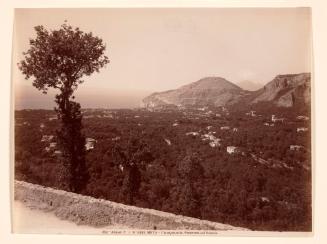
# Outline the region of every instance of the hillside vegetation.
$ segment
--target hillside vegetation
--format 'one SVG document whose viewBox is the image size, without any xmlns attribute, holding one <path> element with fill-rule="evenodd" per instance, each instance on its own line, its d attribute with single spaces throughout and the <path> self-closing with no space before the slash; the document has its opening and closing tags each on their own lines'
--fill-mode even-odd
<svg viewBox="0 0 327 244">
<path fill-rule="evenodd" d="M 83 111 L 84 121 L 84 133 L 87 138 L 96 139 L 96 144 L 86 153 L 87 167 L 90 177 L 82 193 L 86 195 L 158 210 L 259 230 L 292 231 L 311 231 L 311 161 L 310 120 L 303 120 L 304 116 L 310 117 L 310 109 L 306 106 L 287 108 L 276 107 L 270 103 L 258 103 L 247 106 L 215 107 L 206 107 L 175 109 L 168 108 L 155 112 L 150 112 L 144 109 L 122 110 L 88 109 Z M 57 173 L 60 169 L 57 160 L 61 157 L 54 144 L 56 137 L 43 137 L 54 135 L 57 128 L 57 123 L 53 112 L 45 110 L 23 110 L 15 112 L 15 179 L 58 188 Z M 118 148 L 131 156 L 129 161 L 136 161 L 129 166 L 113 154 L 113 148 Z M 144 160 L 135 160 L 141 144 L 148 158 Z M 285 119 L 281 122 L 272 122 L 272 115 Z M 232 146 L 236 148 L 234 152 L 228 153 L 226 148 Z M 132 199 L 125 194 L 132 191 Z M 298 128 L 306 128 L 307 130 L 298 132 Z"/>
</svg>

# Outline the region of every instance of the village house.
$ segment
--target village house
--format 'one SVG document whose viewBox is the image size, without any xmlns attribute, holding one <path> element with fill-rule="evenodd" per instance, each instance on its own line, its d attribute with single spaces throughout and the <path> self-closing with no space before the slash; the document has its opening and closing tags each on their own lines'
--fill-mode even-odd
<svg viewBox="0 0 327 244">
<path fill-rule="evenodd" d="M 85 147 L 87 151 L 94 149 L 96 141 L 95 139 L 91 138 L 86 138 L 86 140 Z"/>
<path fill-rule="evenodd" d="M 233 127 L 233 132 L 237 132 L 238 130 L 239 129 L 235 127 L 234 129 Z"/>
<path fill-rule="evenodd" d="M 305 121 L 309 120 L 309 117 L 301 115 L 299 116 L 297 116 L 296 119 Z"/>
<path fill-rule="evenodd" d="M 226 150 L 227 152 L 227 153 L 231 154 L 238 153 L 239 152 L 239 148 L 235 146 L 227 146 Z"/>
<path fill-rule="evenodd" d="M 304 127 L 299 127 L 301 128 L 297 128 L 297 132 L 304 132 L 308 131 L 308 128 Z"/>
<path fill-rule="evenodd" d="M 256 111 L 250 110 L 252 111 L 247 112 L 246 115 L 249 116 L 256 117 L 257 115 L 256 116 Z"/>
<path fill-rule="evenodd" d="M 266 126 L 274 126 L 274 124 L 273 123 L 269 123 L 267 122 L 263 124 Z"/>
<path fill-rule="evenodd" d="M 294 151 L 298 151 L 302 149 L 303 148 L 305 148 L 303 146 L 299 145 L 290 145 L 290 150 Z"/>
<path fill-rule="evenodd" d="M 173 123 L 172 127 L 173 125 L 174 127 L 180 125 L 177 123 Z"/>
<path fill-rule="evenodd" d="M 277 118 L 276 115 L 272 115 L 271 120 L 271 121 L 275 123 L 276 122 L 284 122 L 284 118 Z"/>
</svg>

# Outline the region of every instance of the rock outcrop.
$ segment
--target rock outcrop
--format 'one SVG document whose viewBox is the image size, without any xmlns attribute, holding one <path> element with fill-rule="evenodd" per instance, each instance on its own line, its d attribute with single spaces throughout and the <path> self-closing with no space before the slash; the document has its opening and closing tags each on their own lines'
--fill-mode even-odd
<svg viewBox="0 0 327 244">
<path fill-rule="evenodd" d="M 311 77 L 310 73 L 303 73 L 299 74 L 293 74 L 279 75 L 275 77 L 272 81 L 267 84 L 261 89 L 259 95 L 251 102 L 254 103 L 262 101 L 267 101 L 272 102 L 278 106 L 287 107 L 291 107 L 297 104 L 308 104 L 310 101 L 310 81 Z"/>
</svg>

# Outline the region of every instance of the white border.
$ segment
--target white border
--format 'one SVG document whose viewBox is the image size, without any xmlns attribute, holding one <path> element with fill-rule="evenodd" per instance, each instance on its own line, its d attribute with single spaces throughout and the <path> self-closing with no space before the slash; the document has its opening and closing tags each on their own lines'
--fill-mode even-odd
<svg viewBox="0 0 327 244">
<path fill-rule="evenodd" d="M 13 0 L 8 2 L 0 1 L 0 28 L 1 32 L 0 59 L 1 89 L 0 103 L 1 115 L 0 126 L 1 130 L 0 151 L 1 162 L 0 179 L 0 191 L 2 195 L 0 203 L 0 243 L 57 243 L 73 242 L 84 243 L 106 243 L 114 241 L 125 242 L 138 241 L 144 243 L 174 241 L 178 242 L 185 241 L 190 243 L 223 241 L 225 243 L 284 243 L 327 243 L 327 216 L 326 212 L 327 206 L 326 195 L 327 161 L 324 152 L 326 129 L 327 125 L 325 108 L 326 100 L 327 64 L 326 53 L 327 37 L 326 33 L 327 13 L 327 0 L 302 1 L 290 0 L 279 0 L 271 1 L 263 0 L 249 1 L 245 0 L 205 1 L 168 0 L 154 1 L 131 1 L 77 0 L 59 0 L 55 1 L 37 0 Z M 174 237 L 164 236 L 99 236 L 47 235 L 25 235 L 11 234 L 10 215 L 9 173 L 10 117 L 11 59 L 11 52 L 14 12 L 14 8 L 49 8 L 116 7 L 302 7 L 304 6 L 312 7 L 313 27 L 313 42 L 314 64 L 313 71 L 315 83 L 313 87 L 314 100 L 312 101 L 315 106 L 314 115 L 314 127 L 315 135 L 313 144 L 315 148 L 314 200 L 314 233 L 309 237 L 287 237 L 283 234 L 278 237 L 239 237 L 183 236 Z"/>
</svg>

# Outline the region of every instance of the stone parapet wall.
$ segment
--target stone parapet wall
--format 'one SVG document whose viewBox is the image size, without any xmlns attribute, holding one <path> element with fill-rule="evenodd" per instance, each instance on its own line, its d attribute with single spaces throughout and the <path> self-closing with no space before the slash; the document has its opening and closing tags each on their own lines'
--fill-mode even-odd
<svg viewBox="0 0 327 244">
<path fill-rule="evenodd" d="M 210 230 L 233 231 L 241 231 L 248 230 L 243 228 L 192 218 L 155 210 L 136 207 L 82 195 L 33 184 L 21 181 L 15 181 L 14 190 L 14 194 L 15 200 L 24 202 L 28 207 L 52 212 L 59 218 L 72 221 L 78 224 L 88 225 L 98 227 L 110 226 L 114 225 L 121 226 L 127 226 L 134 229 L 183 230 Z"/>
</svg>

